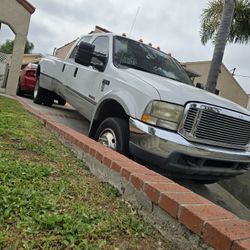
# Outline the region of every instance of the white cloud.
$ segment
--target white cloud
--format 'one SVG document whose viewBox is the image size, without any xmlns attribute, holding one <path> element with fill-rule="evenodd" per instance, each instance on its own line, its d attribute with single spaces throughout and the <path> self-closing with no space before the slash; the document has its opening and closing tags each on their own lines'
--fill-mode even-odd
<svg viewBox="0 0 250 250">
<path fill-rule="evenodd" d="M 90 1 L 84 0 L 73 0 L 69 1 L 53 0 L 28 0 L 37 8 L 35 12 L 32 16 L 28 39 L 34 43 L 35 47 L 35 52 L 42 53 L 52 53 L 54 47 L 59 47 L 81 35 L 93 30 L 95 25 L 99 25 L 121 35 L 124 32 L 129 32 L 137 10 L 140 6 L 140 10 L 131 36 L 136 39 L 143 38 L 146 43 L 151 42 L 156 46 L 160 46 L 164 51 L 169 52 L 180 61 L 194 61 L 211 60 L 213 51 L 213 46 L 211 43 L 205 46 L 201 45 L 199 32 L 200 28 L 200 17 L 202 9 L 206 7 L 208 1 L 192 0 L 187 1 L 179 0 L 174 1 L 170 0 L 160 0 L 156 1 L 148 0 L 129 0 L 125 1 L 121 0 L 94 0 Z M 250 44 L 246 45 L 228 45 L 224 57 L 224 63 L 229 69 L 236 68 L 236 74 L 250 75 Z M 246 86 L 248 93 L 250 93 L 250 78 L 244 78 L 237 78 L 242 85 Z"/>
</svg>

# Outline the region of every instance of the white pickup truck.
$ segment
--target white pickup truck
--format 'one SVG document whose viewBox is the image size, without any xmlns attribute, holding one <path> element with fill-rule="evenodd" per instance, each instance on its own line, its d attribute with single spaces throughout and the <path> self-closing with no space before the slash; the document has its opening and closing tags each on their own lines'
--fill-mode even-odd
<svg viewBox="0 0 250 250">
<path fill-rule="evenodd" d="M 110 33 L 99 33 L 80 37 L 64 59 L 53 57 L 44 58 L 39 64 L 37 72 L 37 82 L 34 94 L 34 103 L 51 106 L 56 98 L 63 104 L 67 101 L 90 121 L 89 136 L 103 144 L 123 154 L 142 159 L 164 170 L 169 176 L 185 177 L 207 182 L 215 182 L 223 178 L 228 178 L 245 172 L 249 169 L 250 163 L 249 141 L 250 137 L 250 114 L 247 110 L 232 102 L 198 88 L 194 86 L 180 64 L 172 57 L 158 50 L 137 41 Z"/>
</svg>

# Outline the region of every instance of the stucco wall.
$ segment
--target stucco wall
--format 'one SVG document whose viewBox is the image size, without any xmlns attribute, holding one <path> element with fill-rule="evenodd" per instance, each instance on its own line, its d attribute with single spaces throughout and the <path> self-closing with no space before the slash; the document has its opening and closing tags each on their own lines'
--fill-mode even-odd
<svg viewBox="0 0 250 250">
<path fill-rule="evenodd" d="M 4 23 L 8 24 L 15 34 L 18 34 L 27 35 L 30 19 L 30 13 L 20 4 L 15 0 L 1 0 L 0 16 L 0 20 Z"/>
<path fill-rule="evenodd" d="M 73 41 L 65 45 L 64 46 L 57 49 L 55 55 L 57 57 L 64 59 L 68 53 L 70 49 L 71 49 L 74 44 L 76 40 Z"/>
<path fill-rule="evenodd" d="M 31 14 L 35 10 L 33 6 L 29 5 L 29 10 L 27 10 L 28 1 L 24 0 L 20 3 L 15 0 L 1 0 L 0 15 L 0 22 L 7 24 L 12 30 L 15 34 L 15 41 L 12 56 L 11 66 L 9 72 L 6 89 L 6 93 L 11 95 L 15 95 L 19 75 L 19 71 L 21 67 L 25 44 L 27 39 L 27 35 L 30 21 Z"/>
<path fill-rule="evenodd" d="M 26 54 L 23 56 L 22 63 L 22 64 L 35 63 L 40 61 L 42 57 L 42 55 L 38 54 Z"/>
<path fill-rule="evenodd" d="M 238 82 L 234 79 L 230 73 L 223 64 L 221 70 L 218 81 L 217 88 L 220 92 L 219 95 L 239 104 L 244 107 L 247 107 L 249 98 L 248 96 L 241 87 Z M 208 62 L 191 62 L 185 63 L 187 69 L 193 70 L 201 75 L 200 77 L 195 78 L 195 83 L 199 82 L 204 83 L 206 83 L 208 75 L 210 64 L 210 62 L 206 61 Z"/>
</svg>

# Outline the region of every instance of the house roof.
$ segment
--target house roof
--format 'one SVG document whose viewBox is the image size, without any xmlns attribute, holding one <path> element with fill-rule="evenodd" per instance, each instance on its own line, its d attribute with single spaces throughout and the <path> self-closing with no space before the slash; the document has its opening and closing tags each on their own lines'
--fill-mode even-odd
<svg viewBox="0 0 250 250">
<path fill-rule="evenodd" d="M 15 0 L 20 4 L 31 14 L 33 14 L 35 11 L 35 7 L 28 2 L 29 1 L 23 0 Z"/>
</svg>

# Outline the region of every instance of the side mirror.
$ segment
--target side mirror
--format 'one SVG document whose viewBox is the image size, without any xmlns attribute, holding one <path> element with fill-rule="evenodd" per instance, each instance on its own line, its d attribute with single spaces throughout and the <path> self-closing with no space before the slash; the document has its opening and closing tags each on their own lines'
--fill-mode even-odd
<svg viewBox="0 0 250 250">
<path fill-rule="evenodd" d="M 105 68 L 105 65 L 107 61 L 107 56 L 101 53 L 95 52 L 94 53 L 95 47 L 95 46 L 91 44 L 85 42 L 81 42 L 77 50 L 75 58 L 75 62 L 85 66 L 92 66 L 99 70 L 99 71 L 103 72 Z"/>
<path fill-rule="evenodd" d="M 94 52 L 95 46 L 91 44 L 85 42 L 81 42 L 77 50 L 75 58 L 75 62 L 85 66 L 89 66 L 91 65 L 91 61 L 94 54 Z"/>
</svg>

